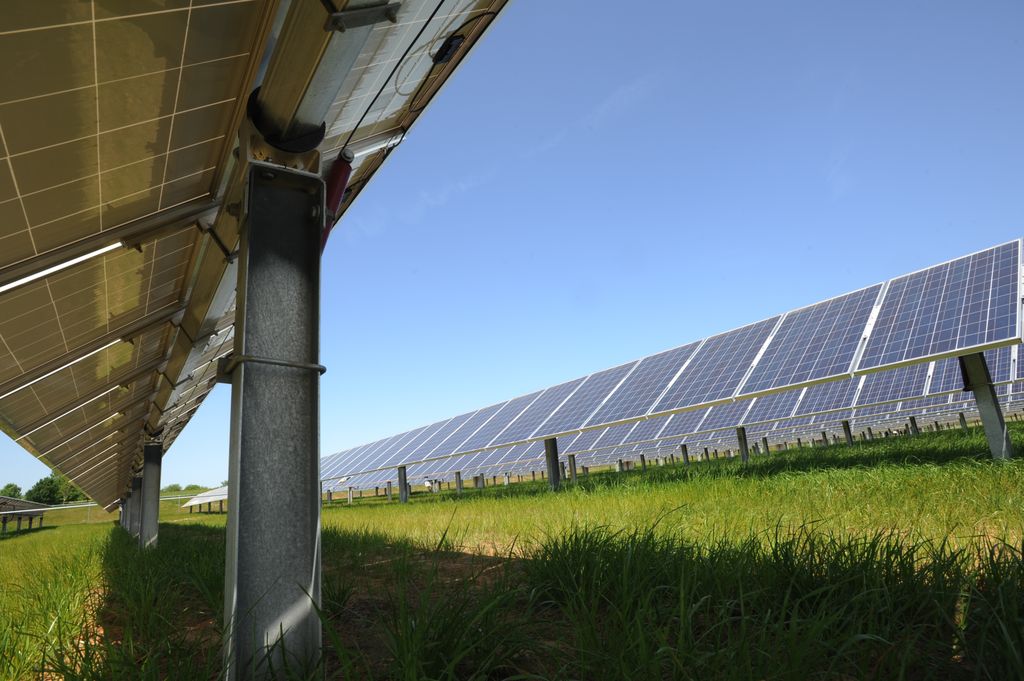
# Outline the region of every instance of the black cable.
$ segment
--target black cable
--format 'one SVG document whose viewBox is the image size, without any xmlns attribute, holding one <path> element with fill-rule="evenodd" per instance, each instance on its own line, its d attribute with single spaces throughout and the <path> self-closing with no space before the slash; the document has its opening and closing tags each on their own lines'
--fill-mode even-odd
<svg viewBox="0 0 1024 681">
<path fill-rule="evenodd" d="M 414 114 L 420 113 L 427 105 L 425 102 L 421 107 L 416 107 L 416 102 L 422 93 L 423 89 L 430 80 L 432 75 L 437 67 L 449 62 L 442 63 L 433 63 L 431 67 L 410 99 L 410 106 L 409 113 Z M 486 17 L 493 18 L 497 16 L 497 12 L 491 11 L 487 11 L 468 19 L 464 22 L 443 39 L 439 38 L 443 42 L 450 37 L 458 34 L 469 26 Z M 436 52 L 435 55 L 431 55 L 432 60 L 436 56 Z"/>
<path fill-rule="evenodd" d="M 407 56 L 432 20 L 437 14 L 446 0 L 440 0 L 430 15 L 426 20 L 398 60 L 386 79 L 365 110 L 349 134 L 345 142 L 341 148 L 347 147 L 367 115 L 386 88 L 391 79 L 405 60 Z"/>
</svg>

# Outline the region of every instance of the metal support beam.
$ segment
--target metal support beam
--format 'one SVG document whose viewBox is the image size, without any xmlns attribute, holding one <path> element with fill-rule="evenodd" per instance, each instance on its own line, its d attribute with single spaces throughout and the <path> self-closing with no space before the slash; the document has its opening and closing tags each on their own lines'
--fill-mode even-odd
<svg viewBox="0 0 1024 681">
<path fill-rule="evenodd" d="M 560 486 L 560 469 L 558 455 L 557 438 L 549 438 L 544 440 L 544 444 L 546 464 L 549 486 L 552 491 L 557 491 Z"/>
<path fill-rule="evenodd" d="M 647 468 L 647 464 L 646 460 L 645 455 L 641 453 L 639 456 L 640 461 L 641 465 L 641 470 L 645 472 Z"/>
<path fill-rule="evenodd" d="M 746 431 L 744 427 L 741 426 L 736 428 L 736 433 L 738 446 L 740 453 L 742 463 L 747 463 L 749 459 L 749 451 Z"/>
<path fill-rule="evenodd" d="M 575 454 L 568 454 L 567 456 L 569 476 L 570 481 L 574 484 L 577 480 L 577 466 Z"/>
<path fill-rule="evenodd" d="M 286 658 L 291 669 L 312 669 L 321 657 L 322 626 L 317 614 L 321 590 L 319 431 L 319 323 L 320 255 L 324 209 L 324 183 L 318 175 L 250 161 L 248 177 L 246 217 L 239 256 L 234 354 L 226 369 L 232 379 L 232 401 L 229 479 L 225 605 L 225 666 L 228 679 L 264 678 L 282 669 Z M 268 499 L 288 499 L 290 512 L 282 514 Z"/>
<path fill-rule="evenodd" d="M 393 500 L 393 488 L 392 481 L 386 481 L 386 497 L 389 503 Z"/>
<path fill-rule="evenodd" d="M 143 465 L 140 530 L 139 542 L 141 549 L 157 545 L 158 537 L 159 507 L 161 462 L 163 453 L 163 446 L 160 441 L 146 443 L 143 448 Z"/>
<path fill-rule="evenodd" d="M 848 420 L 842 420 L 842 426 L 845 439 L 847 445 L 851 445 L 854 444 L 854 440 L 850 424 Z"/>
<path fill-rule="evenodd" d="M 131 524 L 129 530 L 132 535 L 137 537 L 140 535 L 142 510 L 142 477 L 135 475 L 131 481 L 131 494 L 130 498 L 131 508 Z"/>
<path fill-rule="evenodd" d="M 1010 459 L 1013 455 L 1010 438 L 983 353 L 976 353 L 959 358 L 965 389 L 973 393 L 992 456 L 996 459 Z"/>
<path fill-rule="evenodd" d="M 397 470 L 399 493 L 399 503 L 408 503 L 409 499 L 409 487 L 407 481 L 407 470 L 405 466 L 399 466 Z"/>
<path fill-rule="evenodd" d="M 762 436 L 761 441 L 763 452 L 766 455 L 770 453 L 770 449 L 768 440 L 766 436 Z"/>
<path fill-rule="evenodd" d="M 456 491 L 460 496 L 463 492 L 463 481 L 461 471 L 456 471 L 455 473 Z"/>
<path fill-rule="evenodd" d="M 961 427 L 963 431 L 967 432 L 969 429 L 967 421 L 964 413 L 959 411 L 959 422 Z"/>
<path fill-rule="evenodd" d="M 920 434 L 920 433 L 916 419 L 914 416 L 909 416 L 908 422 L 909 434 L 916 436 Z"/>
<path fill-rule="evenodd" d="M 689 455 L 688 450 L 688 446 L 685 444 L 680 444 L 680 453 L 683 461 L 685 465 L 689 465 L 690 463 Z"/>
<path fill-rule="evenodd" d="M 871 427 L 866 428 L 868 439 L 871 441 L 875 440 L 873 431 Z"/>
</svg>

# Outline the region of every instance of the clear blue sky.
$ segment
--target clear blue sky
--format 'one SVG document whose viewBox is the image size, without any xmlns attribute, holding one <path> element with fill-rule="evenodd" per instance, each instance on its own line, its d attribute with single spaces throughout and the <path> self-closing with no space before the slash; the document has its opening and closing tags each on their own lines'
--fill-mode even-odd
<svg viewBox="0 0 1024 681">
<path fill-rule="evenodd" d="M 489 404 L 847 291 L 1024 234 L 1024 2 L 683 2 L 631 9 L 619 2 L 514 0 L 361 196 L 333 236 L 324 261 L 322 453 L 326 454 Z M 227 474 L 229 388 L 218 386 L 165 459 L 164 482 L 218 484 Z M 28 485 L 47 471 L 10 441 L 0 444 L 0 481 Z"/>
</svg>

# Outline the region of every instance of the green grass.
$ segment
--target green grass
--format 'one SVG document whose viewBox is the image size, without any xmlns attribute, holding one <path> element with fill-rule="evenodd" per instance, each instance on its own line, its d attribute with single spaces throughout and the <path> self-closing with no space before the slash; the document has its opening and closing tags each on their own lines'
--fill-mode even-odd
<svg viewBox="0 0 1024 681">
<path fill-rule="evenodd" d="M 436 495 L 417 492 L 406 506 L 368 498 L 325 508 L 323 535 L 326 678 L 419 679 L 1024 679 L 1024 461 L 988 461 L 981 433 L 947 432 L 754 458 L 746 467 L 731 459 L 626 473 L 596 473 L 555 495 L 540 482 Z M 24 534 L 0 543 L 0 678 L 111 678 L 218 678 L 224 555 L 223 516 L 190 515 L 166 508 L 157 549 L 140 553 L 124 532 L 109 524 L 71 524 Z M 1024 430 L 1013 427 L 1015 445 L 1024 452 Z"/>
<path fill-rule="evenodd" d="M 698 541 L 737 539 L 780 526 L 791 530 L 812 524 L 821 531 L 858 534 L 892 530 L 913 539 L 948 540 L 955 546 L 969 546 L 981 536 L 1019 542 L 1024 524 L 1024 465 L 1016 461 L 1001 466 L 989 460 L 980 428 L 965 434 L 952 430 L 910 438 L 892 438 L 847 447 L 809 448 L 752 459 L 745 467 L 737 458 L 668 467 L 649 466 L 647 472 L 595 473 L 554 496 L 543 481 L 467 491 L 463 499 L 448 491 L 438 495 L 416 493 L 409 507 L 383 503 L 383 497 L 357 500 L 353 507 L 338 501 L 324 513 L 324 524 L 350 530 L 376 529 L 428 545 L 445 531 L 469 549 L 504 553 L 510 543 L 530 544 L 560 528 L 577 525 L 635 528 L 647 526 L 659 517 L 658 531 Z M 1024 429 L 1013 427 L 1018 451 L 1024 451 Z"/>
</svg>

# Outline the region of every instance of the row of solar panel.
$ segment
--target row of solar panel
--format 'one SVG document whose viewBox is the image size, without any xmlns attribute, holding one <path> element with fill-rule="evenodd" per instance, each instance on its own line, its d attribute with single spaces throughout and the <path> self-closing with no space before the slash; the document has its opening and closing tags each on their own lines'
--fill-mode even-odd
<svg viewBox="0 0 1024 681">
<path fill-rule="evenodd" d="M 954 358 L 905 367 L 768 395 L 674 414 L 584 431 L 562 447 L 563 451 L 583 451 L 651 441 L 663 438 L 708 432 L 737 426 L 767 423 L 856 408 L 863 413 L 863 408 L 896 402 L 910 398 L 948 394 L 962 389 L 958 360 Z M 393 438 L 387 449 L 365 448 L 361 454 L 344 452 L 324 459 L 322 478 L 327 479 L 347 476 L 381 467 L 385 468 L 414 462 L 402 444 L 405 440 Z M 985 355 L 995 382 L 1004 383 L 1016 380 L 1018 345 L 986 351 Z M 510 450 L 519 456 L 526 450 L 524 444 L 517 447 L 500 447 L 477 454 L 485 465 L 502 460 Z"/>
<path fill-rule="evenodd" d="M 343 463 L 326 477 L 335 477 L 460 454 L 509 447 L 545 437 L 559 436 L 623 422 L 621 433 L 647 434 L 659 425 L 634 422 L 677 412 L 665 427 L 680 434 L 695 428 L 694 422 L 707 418 L 710 405 L 713 421 L 739 423 L 741 414 L 753 409 L 747 420 L 772 420 L 784 413 L 809 414 L 849 405 L 865 405 L 954 389 L 959 376 L 955 359 L 870 374 L 863 380 L 838 380 L 856 374 L 1019 339 L 1020 240 L 1012 242 L 677 348 L 337 454 Z M 1006 351 L 993 364 L 1017 371 Z M 832 380 L 797 394 L 792 388 Z M 760 396 L 761 401 L 735 400 Z"/>
<path fill-rule="evenodd" d="M 835 441 L 842 437 L 842 421 L 847 418 L 855 432 L 862 432 L 873 427 L 879 430 L 899 424 L 905 425 L 908 416 L 927 417 L 945 423 L 956 422 L 961 412 L 973 418 L 977 409 L 972 398 L 953 394 L 941 397 L 921 398 L 857 411 L 860 415 L 833 413 L 801 418 L 797 424 L 791 421 L 769 423 L 747 428 L 748 440 L 754 445 L 764 436 L 771 444 L 796 443 L 802 436 L 805 443 L 824 436 Z M 497 476 L 507 473 L 514 475 L 539 471 L 545 468 L 543 444 L 536 442 L 505 450 L 500 457 L 459 456 L 408 466 L 408 480 L 413 481 L 430 480 L 451 481 L 458 470 L 466 480 L 476 475 Z M 679 455 L 679 445 L 686 443 L 695 456 L 706 450 L 737 451 L 736 430 L 730 429 L 676 437 L 658 441 L 579 451 L 571 440 L 560 454 L 573 454 L 579 466 L 597 466 L 624 459 L 636 460 L 642 453 L 650 460 Z M 368 489 L 384 486 L 397 480 L 394 468 L 344 478 L 324 481 L 323 490 Z M 1007 411 L 1024 411 L 1024 383 L 1016 383 L 1011 394 L 1009 385 L 1000 387 L 1001 398 Z"/>
</svg>

